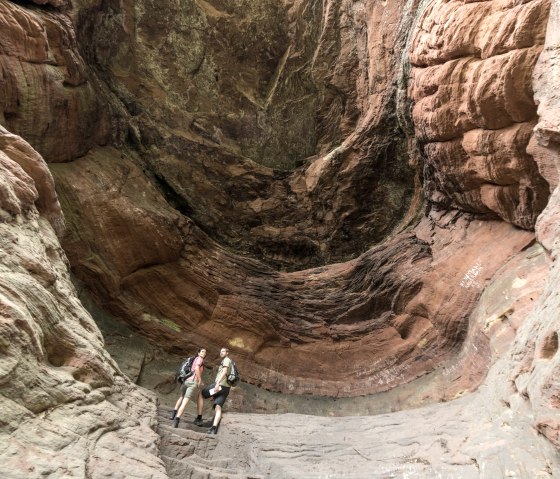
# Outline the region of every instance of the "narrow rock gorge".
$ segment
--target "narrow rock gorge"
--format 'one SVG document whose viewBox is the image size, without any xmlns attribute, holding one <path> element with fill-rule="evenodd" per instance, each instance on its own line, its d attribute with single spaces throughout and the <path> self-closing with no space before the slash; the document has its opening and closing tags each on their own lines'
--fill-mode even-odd
<svg viewBox="0 0 560 479">
<path fill-rule="evenodd" d="M 558 225 L 560 214 L 558 186 L 560 115 L 558 106 L 560 3 L 556 0 L 230 0 L 136 1 L 0 0 L 0 329 L 0 465 L 6 478 L 53 477 L 193 477 L 558 478 L 560 437 Z M 242 385 L 233 389 L 219 434 L 212 438 L 196 427 L 171 428 L 165 416 L 178 395 L 173 376 L 180 359 L 202 346 L 208 349 L 206 383 L 214 373 L 220 347 L 228 346 L 242 373 Z"/>
</svg>

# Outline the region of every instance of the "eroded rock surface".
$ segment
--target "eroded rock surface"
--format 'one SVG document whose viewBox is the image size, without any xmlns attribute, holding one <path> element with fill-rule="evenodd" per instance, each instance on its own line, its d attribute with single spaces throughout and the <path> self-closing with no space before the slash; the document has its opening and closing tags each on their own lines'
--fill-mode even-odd
<svg viewBox="0 0 560 479">
<path fill-rule="evenodd" d="M 30 8 L 5 0 L 0 1 L 0 24 L 2 28 L 2 41 L 0 45 L 0 66 L 3 94 L 0 100 L 0 118 L 7 129 L 17 133 L 32 144 L 34 148 L 50 162 L 71 160 L 84 154 L 95 144 L 104 142 L 107 135 L 108 121 L 106 110 L 98 100 L 98 94 L 89 80 L 86 66 L 80 56 L 72 23 L 66 15 L 51 11 Z M 56 6 L 61 3 L 56 1 L 49 4 Z"/>
<path fill-rule="evenodd" d="M 112 16 L 104 3 L 90 4 L 74 13 L 85 58 L 114 92 L 114 101 L 127 107 L 124 114 L 147 169 L 156 177 L 168 200 L 221 243 L 280 267 L 295 269 L 353 257 L 385 237 L 404 219 L 414 188 L 414 173 L 408 164 L 407 140 L 395 113 L 396 84 L 400 74 L 400 53 L 404 52 L 411 16 L 399 17 L 404 0 L 384 7 L 374 2 L 276 2 L 211 2 L 194 0 L 180 5 L 128 2 Z M 106 42 L 107 35 L 120 41 Z"/>
<path fill-rule="evenodd" d="M 216 224 L 198 215 L 185 188 L 212 188 L 196 195 L 198 203 L 208 212 L 220 205 L 220 228 L 238 228 L 240 216 L 255 222 L 268 207 L 282 218 L 282 224 L 261 224 L 252 229 L 275 238 L 288 238 L 304 256 L 311 256 L 315 246 L 328 247 L 311 239 L 295 218 L 304 210 L 307 196 L 323 184 L 338 185 L 332 171 L 349 171 L 349 185 L 362 169 L 367 156 L 346 157 L 367 119 L 371 131 L 373 121 L 365 109 L 361 118 L 338 147 L 290 175 L 287 180 L 267 168 L 230 157 L 223 169 L 209 157 L 197 174 L 198 149 L 190 162 L 175 152 L 164 161 L 173 163 L 174 193 L 187 203 L 175 203 L 195 220 L 194 224 L 168 207 L 169 190 L 164 188 L 167 198 L 152 191 L 144 202 L 139 193 L 154 190 L 138 168 L 114 150 L 101 148 L 72 164 L 53 166 L 61 195 L 73 219 L 66 245 L 77 273 L 96 292 L 98 301 L 158 342 L 180 350 L 202 343 L 217 349 L 222 342 L 234 347 L 249 382 L 276 391 L 344 396 L 369 393 L 394 386 L 369 380 L 390 366 L 400 370 L 399 383 L 416 378 L 447 357 L 466 335 L 466 320 L 483 285 L 508 258 L 531 241 L 532 235 L 492 221 L 482 223 L 451 214 L 434 214 L 415 229 L 400 233 L 352 262 L 295 273 L 279 273 L 220 246 L 198 228 L 198 224 L 215 236 Z M 464 135 L 462 141 L 484 167 L 498 170 L 504 161 L 510 162 L 496 175 L 518 180 L 524 167 L 529 169 L 524 193 L 541 203 L 526 205 L 516 197 L 490 195 L 504 212 L 514 203 L 524 210 L 504 218 L 530 228 L 549 191 L 531 157 L 526 154 L 519 168 L 511 163 L 508 151 L 521 151 L 529 141 L 531 125 L 521 113 L 495 125 L 472 121 L 456 134 Z M 422 11 L 411 39 L 413 69 L 410 90 L 415 104 L 412 119 L 419 140 L 428 154 L 426 165 L 438 158 L 439 168 L 424 172 L 428 187 L 449 168 L 445 160 L 458 162 L 459 156 L 440 149 L 442 142 L 423 144 L 428 140 L 453 140 L 453 136 L 428 132 L 423 122 L 426 101 L 415 92 L 430 90 L 421 83 L 438 77 L 451 78 L 449 58 L 462 49 L 461 44 L 438 49 L 423 40 L 424 22 L 435 25 L 436 4 Z M 548 3 L 528 2 L 522 14 L 538 21 L 521 23 L 519 29 L 530 32 L 524 36 L 514 31 L 511 50 L 529 60 L 514 65 L 523 73 L 524 94 L 505 98 L 510 110 L 522 112 L 534 122 L 536 114 L 528 80 L 542 42 Z M 487 29 L 506 18 L 511 20 L 511 6 L 499 7 L 487 1 L 480 12 L 471 6 L 472 14 L 454 20 L 470 31 L 488 8 L 502 13 L 490 17 Z M 235 217 L 228 214 L 229 188 L 223 185 L 232 179 L 248 178 L 261 184 L 235 203 Z M 498 128 L 505 127 L 494 156 L 480 153 L 475 127 Z M 168 135 L 166 145 L 156 141 L 146 162 L 159 180 L 170 186 L 169 175 L 162 174 L 160 153 L 178 140 L 177 132 Z M 342 367 L 327 373 L 326 359 L 336 350 L 338 360 L 363 379 L 349 385 Z M 155 105 L 153 97 L 138 96 L 146 115 L 157 119 L 168 106 Z M 459 82 L 459 100 L 490 80 L 478 73 L 466 87 Z M 302 197 L 294 196 L 288 211 L 283 201 L 288 180 L 292 188 L 302 183 Z M 145 48 L 144 36 L 162 34 L 159 29 L 134 30 L 139 51 Z M 386 107 L 376 87 L 367 95 L 380 112 Z M 334 6 L 324 11 L 325 21 L 340 22 Z M 486 95 L 497 100 L 512 89 L 497 81 L 499 93 Z M 434 118 L 434 128 L 457 123 L 451 118 Z M 443 63 L 433 75 L 421 69 L 420 65 Z M 343 42 L 353 53 L 362 44 L 356 38 Z M 502 245 L 499 251 L 479 247 L 490 240 Z M 116 74 L 118 95 L 130 86 Z M 483 43 L 486 56 L 506 54 Z M 167 85 L 162 94 L 167 101 L 178 86 Z M 396 77 L 400 72 L 395 63 L 389 63 L 387 73 Z M 456 166 L 458 175 L 470 171 L 469 163 Z M 487 107 L 486 116 L 495 118 L 501 110 Z M 368 18 L 376 18 L 373 5 L 362 12 Z M 173 63 L 177 50 L 173 50 L 162 61 Z M 324 55 L 325 44 L 319 42 L 315 54 Z M 333 218 L 341 217 L 331 206 L 326 213 Z M 323 192 L 317 191 L 317 202 L 327 201 Z M 145 18 L 127 10 L 130 20 Z M 232 194 L 249 190 L 238 184 Z M 364 65 L 383 53 L 365 57 Z M 163 222 L 153 223 L 155 209 Z M 242 212 L 247 205 L 254 209 L 252 215 Z M 397 12 L 389 8 L 383 13 L 389 17 Z M 129 52 L 127 58 L 134 59 L 139 52 Z M 184 168 L 194 168 L 185 178 Z M 469 185 L 469 197 L 477 196 Z M 137 78 L 130 71 L 124 78 Z M 322 370 L 327 377 L 316 378 Z M 96 192 L 84 197 L 83 191 Z"/>
<path fill-rule="evenodd" d="M 545 284 L 543 272 L 549 268 L 544 250 L 537 244 L 508 261 L 488 284 L 477 308 L 471 316 L 471 328 L 458 361 L 447 365 L 441 372 L 442 381 L 431 378 L 425 391 L 433 394 L 436 384 L 449 402 L 405 411 L 366 417 L 324 418 L 293 413 L 280 415 L 226 414 L 216 440 L 202 429 L 187 423 L 177 430 L 170 427 L 166 409 L 160 413 L 160 432 L 163 438 L 163 449 L 170 477 L 178 477 L 188 471 L 222 473 L 236 477 L 334 477 L 338 478 L 387 477 L 493 478 L 498 477 L 557 477 L 556 422 L 553 416 L 539 417 L 538 410 L 550 412 L 557 384 L 551 376 L 558 366 L 558 344 L 551 339 L 557 327 L 540 320 L 543 310 L 557 307 L 556 282 L 557 266 L 552 266 L 552 280 Z M 476 392 L 467 395 L 463 385 L 472 383 L 472 376 L 479 376 L 482 369 L 485 379 Z M 413 394 L 422 394 L 422 383 L 417 383 Z M 371 402 L 383 401 L 382 395 L 376 395 Z M 386 377 L 396 373 L 389 368 Z M 393 405 L 399 400 L 393 395 Z M 355 407 L 361 406 L 357 397 Z"/>
<path fill-rule="evenodd" d="M 148 392 L 136 387 L 120 373 L 116 365 L 105 350 L 102 337 L 94 321 L 81 304 L 70 281 L 67 260 L 56 235 L 56 229 L 61 233 L 64 223 L 51 175 L 43 159 L 28 143 L 0 128 L 0 259 L 0 386 L 0 460 L 3 478 L 38 477 L 115 477 L 115 470 L 126 470 L 126 477 L 166 477 L 163 465 L 157 456 L 158 438 L 154 431 L 156 399 Z"/>
<path fill-rule="evenodd" d="M 453 477 L 551 477 L 557 469 L 558 417 L 556 293 L 557 191 L 537 222 L 539 246 L 532 230 L 558 180 L 556 82 L 558 6 L 556 1 L 359 1 L 231 2 L 196 0 L 180 4 L 141 2 L 78 2 L 72 6 L 52 1 L 46 8 L 1 0 L 0 64 L 6 90 L 0 102 L 1 122 L 30 142 L 50 163 L 67 223 L 63 244 L 74 271 L 103 317 L 117 316 L 154 345 L 182 355 L 203 344 L 212 351 L 228 344 L 248 384 L 239 394 L 246 406 L 277 411 L 290 406 L 289 394 L 344 398 L 341 407 L 320 406 L 309 412 L 352 414 L 352 397 L 377 394 L 356 400 L 360 411 L 376 413 L 466 396 L 449 404 L 368 419 L 331 420 L 294 416 L 277 418 L 225 416 L 223 441 L 217 444 L 189 432 L 166 450 L 167 430 L 162 451 L 183 451 L 187 461 L 166 459 L 168 474 L 295 476 L 356 473 Z M 4 380 L 6 424 L 3 454 L 14 475 L 108 476 L 123 469 L 138 477 L 166 475 L 157 454 L 154 398 L 123 379 L 104 349 L 100 333 L 75 296 L 56 235 L 65 225 L 44 163 L 23 140 L 3 132 L 0 144 L 4 285 L 3 312 L 9 337 Z M 143 375 L 147 355 L 128 356 L 126 368 L 137 382 L 154 385 Z M 234 445 L 243 452 L 221 464 L 218 458 Z M 202 445 L 204 459 L 194 458 L 189 440 Z M 169 372 L 154 388 L 162 394 Z M 339 428 L 356 432 L 350 439 Z"/>
<path fill-rule="evenodd" d="M 411 47 L 411 71 L 410 94 L 414 101 L 413 118 L 417 136 L 426 157 L 426 192 L 431 201 L 445 208 L 454 207 L 473 212 L 491 214 L 523 228 L 531 228 L 548 200 L 548 188 L 527 148 L 537 119 L 531 79 L 533 68 L 542 49 L 550 1 L 539 0 L 520 3 L 499 0 L 482 2 L 442 1 L 428 2 L 419 17 Z"/>
</svg>

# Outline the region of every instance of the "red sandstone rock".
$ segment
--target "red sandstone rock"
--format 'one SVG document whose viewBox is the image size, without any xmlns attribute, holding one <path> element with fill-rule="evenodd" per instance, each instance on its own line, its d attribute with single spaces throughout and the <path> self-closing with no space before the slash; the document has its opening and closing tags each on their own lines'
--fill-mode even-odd
<svg viewBox="0 0 560 479">
<path fill-rule="evenodd" d="M 504 442 L 521 455 L 531 426 L 557 445 L 557 363 L 553 321 L 541 320 L 555 304 L 555 267 L 540 306 L 530 316 L 527 295 L 515 305 L 510 327 L 496 322 L 505 315 L 474 310 L 492 302 L 506 274 L 493 275 L 532 242 L 531 230 L 550 193 L 543 177 L 554 186 L 557 151 L 554 80 L 546 86 L 544 70 L 555 68 L 554 44 L 547 46 L 532 87 L 531 75 L 543 44 L 548 1 L 429 2 L 410 36 L 411 73 L 408 88 L 394 86 L 407 74 L 401 66 L 407 30 L 417 12 L 402 2 L 323 2 L 293 2 L 286 11 L 275 2 L 245 3 L 238 13 L 222 2 L 199 1 L 180 6 L 124 2 L 114 16 L 105 15 L 106 4 L 79 5 L 72 18 L 80 31 L 100 89 L 110 90 L 115 137 L 132 141 L 141 155 L 93 146 L 106 140 L 105 114 L 78 50 L 67 15 L 29 9 L 3 1 L 0 5 L 10 41 L 0 43 L 0 58 L 7 85 L 2 105 L 3 122 L 21 133 L 51 161 L 79 160 L 53 167 L 70 228 L 64 242 L 75 271 L 103 307 L 121 317 L 156 344 L 182 352 L 201 343 L 212 349 L 229 344 L 248 381 L 273 391 L 351 396 L 387 390 L 418 378 L 452 361 L 465 371 L 446 395 L 427 391 L 427 397 L 455 397 L 479 385 L 486 365 L 499 358 L 484 389 L 469 405 L 425 409 L 416 416 L 420 433 L 402 418 L 389 444 L 424 465 L 406 472 L 478 474 L 476 463 L 494 478 L 500 475 Z M 2 264 L 25 277 L 6 280 L 10 318 L 37 304 L 48 311 L 44 342 L 22 340 L 45 365 L 37 382 L 42 394 L 29 398 L 21 376 L 11 376 L 7 387 L 35 414 L 51 407 L 56 428 L 68 414 L 77 439 L 90 431 L 120 426 L 96 445 L 110 460 L 84 449 L 78 460 L 107 475 L 144 446 L 153 450 L 153 433 L 141 427 L 131 434 L 133 445 L 121 454 L 109 453 L 121 439 L 123 398 L 104 402 L 105 393 L 119 394 L 113 364 L 104 354 L 97 329 L 73 298 L 63 265 L 56 241 L 46 223 L 26 225 L 26 241 L 18 247 L 12 232 Z M 10 219 L 36 215 L 34 204 L 47 210 L 55 205 L 46 174 L 4 153 L 0 157 L 5 173 L 0 200 Z M 434 208 L 411 229 L 403 230 L 420 203 L 407 210 L 413 182 L 405 163 L 410 157 L 421 178 L 427 200 Z M 516 457 L 514 471 L 541 474 L 552 451 L 544 440 L 530 438 L 531 447 L 544 450 L 543 457 Z M 556 197 L 537 223 L 542 243 L 556 256 Z M 255 420 L 254 441 L 264 444 L 260 461 L 274 463 L 270 423 Z M 24 458 L 24 465 L 40 462 L 39 473 L 51 470 L 44 444 Z M 269 168 L 284 155 L 297 157 L 302 166 L 292 173 Z M 12 425 L 32 414 L 8 403 Z M 305 454 L 274 471 L 302 471 Z M 415 131 L 422 151 L 417 154 L 400 129 Z M 417 437 L 436 452 L 425 457 L 412 449 Z M 57 455 L 68 468 L 66 445 L 57 432 Z M 320 425 L 295 431 L 298 439 L 323 432 Z M 351 256 L 355 259 L 312 269 L 302 267 Z M 372 441 L 360 460 L 370 462 L 378 445 Z M 249 256 L 300 271 L 278 271 Z M 156 460 L 137 473 L 162 473 Z M 8 454 L 36 439 L 26 438 L 9 445 Z M 80 323 L 69 326 L 58 318 L 57 304 L 64 305 L 62 317 Z M 101 405 L 76 411 L 62 403 L 69 399 L 81 406 Z M 377 426 L 388 428 L 384 420 L 365 425 L 378 438 Z M 153 403 L 147 411 L 132 407 L 135 417 L 153 414 Z M 26 332 L 10 326 L 10 337 L 21 339 Z M 367 471 L 388 474 L 398 469 L 378 467 Z M 467 337 L 464 356 L 452 356 Z M 533 90 L 544 111 L 537 117 Z M 536 285 L 543 274 L 540 266 L 531 283 Z M 469 330 L 468 317 L 482 319 Z M 449 442 L 468 445 L 460 453 Z M 477 303 L 486 284 L 489 294 Z M 481 358 L 469 359 L 480 346 Z M 122 394 L 135 394 L 127 384 Z M 30 424 L 45 425 L 39 416 Z M 420 178 L 414 184 L 420 197 Z M 29 353 L 22 367 L 29 369 Z"/>
<path fill-rule="evenodd" d="M 189 221 L 180 226 L 153 227 L 153 222 L 139 221 L 157 211 L 160 218 L 178 218 L 161 197 L 150 191 L 149 183 L 127 160 L 117 159 L 112 151 L 100 152 L 88 159 L 53 167 L 60 194 L 68 208 L 69 234 L 64 243 L 77 274 L 95 286 L 96 299 L 153 340 L 177 351 L 192 349 L 201 344 L 216 351 L 223 344 L 228 344 L 239 361 L 247 381 L 277 391 L 342 396 L 350 396 L 383 390 L 416 377 L 440 362 L 464 336 L 466 317 L 484 284 L 503 261 L 532 239 L 532 234 L 515 230 L 507 224 L 477 222 L 469 225 L 469 220 L 439 221 L 439 226 L 426 223 L 420 238 L 413 233 L 401 234 L 349 263 L 291 273 L 280 273 L 221 248 Z M 380 384 L 372 378 L 388 367 L 396 368 L 392 381 Z M 479 249 L 488 238 L 501 242 L 501 251 Z M 145 257 L 148 243 L 152 256 L 158 251 L 153 245 L 161 245 L 164 256 Z M 166 245 L 175 244 L 179 247 L 185 242 L 180 258 Z M 83 222 L 83 212 L 97 212 L 89 223 Z M 143 214 L 138 213 L 140 191 L 144 195 Z M 114 218 L 114 204 L 118 200 L 118 222 Z M 167 234 L 177 235 L 174 243 L 165 238 Z M 460 243 L 454 242 L 455 234 L 463 237 Z M 460 249 L 461 257 L 449 261 Z M 348 375 L 361 379 L 349 383 Z M 82 191 L 92 192 L 86 197 L 79 195 Z M 332 358 L 333 347 L 338 353 Z"/>
<path fill-rule="evenodd" d="M 410 60 L 413 67 L 409 92 L 415 101 L 413 115 L 417 136 L 421 141 L 429 170 L 427 174 L 429 199 L 446 207 L 453 206 L 467 211 L 493 214 L 523 228 L 532 229 L 538 215 L 545 206 L 549 191 L 532 158 L 526 151 L 536 116 L 536 108 L 532 97 L 531 74 L 544 40 L 545 22 L 549 7 L 549 1 L 531 1 L 520 5 L 498 1 L 476 3 L 450 2 L 432 2 L 422 14 L 412 42 Z"/>
<path fill-rule="evenodd" d="M 89 82 L 85 66 L 79 54 L 74 31 L 68 17 L 61 13 L 50 13 L 29 9 L 6 0 L 1 0 L 0 5 L 0 24 L 2 28 L 2 41 L 0 45 L 0 70 L 3 76 L 3 89 L 5 93 L 0 100 L 0 117 L 2 124 L 27 140 L 48 162 L 67 161 L 83 155 L 96 143 L 105 141 L 107 134 L 106 111 L 98 101 L 98 93 Z M 53 6 L 59 6 L 60 2 L 53 2 Z"/>
</svg>

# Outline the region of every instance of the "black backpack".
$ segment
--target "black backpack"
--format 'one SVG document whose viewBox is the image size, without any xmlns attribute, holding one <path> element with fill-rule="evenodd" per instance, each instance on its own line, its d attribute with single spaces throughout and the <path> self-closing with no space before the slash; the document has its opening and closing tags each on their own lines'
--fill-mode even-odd
<svg viewBox="0 0 560 479">
<path fill-rule="evenodd" d="M 181 384 L 187 379 L 193 375 L 194 371 L 191 370 L 193 363 L 197 356 L 191 356 L 186 359 L 181 365 L 176 375 L 177 381 Z"/>
<path fill-rule="evenodd" d="M 235 362 L 232 359 L 231 362 L 230 371 L 227 377 L 227 383 L 231 386 L 236 386 L 239 382 L 240 378 L 238 369 Z"/>
</svg>

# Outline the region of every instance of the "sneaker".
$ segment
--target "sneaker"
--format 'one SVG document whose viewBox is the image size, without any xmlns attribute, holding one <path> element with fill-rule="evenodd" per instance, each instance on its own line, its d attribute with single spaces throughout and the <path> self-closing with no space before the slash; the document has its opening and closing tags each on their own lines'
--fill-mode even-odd
<svg viewBox="0 0 560 479">
<path fill-rule="evenodd" d="M 180 420 L 180 418 L 176 417 L 174 420 L 174 428 L 178 428 Z"/>
<path fill-rule="evenodd" d="M 197 426 L 202 426 L 203 424 L 203 420 L 201 416 L 198 416 L 194 419 L 193 423 Z"/>
<path fill-rule="evenodd" d="M 170 420 L 174 420 L 176 416 L 177 410 L 173 410 L 169 418 Z"/>
<path fill-rule="evenodd" d="M 212 426 L 207 432 L 207 434 L 215 434 L 213 435 L 217 434 L 217 428 L 216 426 Z"/>
</svg>

